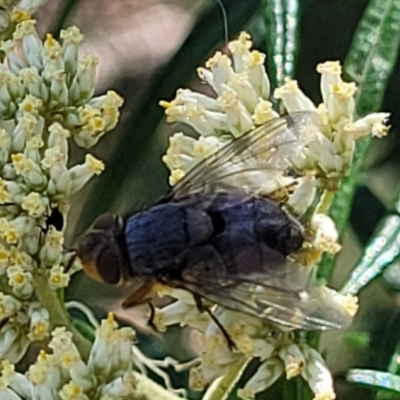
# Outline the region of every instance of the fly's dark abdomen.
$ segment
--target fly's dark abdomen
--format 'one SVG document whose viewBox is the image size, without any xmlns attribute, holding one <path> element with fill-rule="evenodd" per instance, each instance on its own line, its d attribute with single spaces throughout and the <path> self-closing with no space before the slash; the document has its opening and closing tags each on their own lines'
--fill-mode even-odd
<svg viewBox="0 0 400 400">
<path fill-rule="evenodd" d="M 242 274 L 252 273 L 278 267 L 284 263 L 285 257 L 298 249 L 302 245 L 303 239 L 300 225 L 295 221 L 273 201 L 263 198 L 253 197 L 232 193 L 221 193 L 208 196 L 196 195 L 175 203 L 160 204 L 142 213 L 134 215 L 127 220 L 125 231 L 127 248 L 134 275 L 153 275 L 168 276 L 169 279 L 178 278 L 180 274 L 190 270 L 191 275 L 208 271 L 214 273 L 216 277 L 226 272 Z"/>
</svg>

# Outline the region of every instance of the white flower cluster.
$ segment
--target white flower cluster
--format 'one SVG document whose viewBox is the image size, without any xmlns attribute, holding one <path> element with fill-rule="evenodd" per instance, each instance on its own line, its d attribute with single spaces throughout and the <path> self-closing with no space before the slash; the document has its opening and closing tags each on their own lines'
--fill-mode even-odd
<svg viewBox="0 0 400 400">
<path fill-rule="evenodd" d="M 111 313 L 108 318 L 102 322 L 96 333 L 96 337 L 87 362 L 83 360 L 72 340 L 72 335 L 62 327 L 55 329 L 52 333 L 52 339 L 49 346 L 53 353 L 49 354 L 42 350 L 39 354 L 35 363 L 30 366 L 26 374 L 16 372 L 14 366 L 7 360 L 0 361 L 0 398 L 4 400 L 16 400 L 20 399 L 31 400 L 39 399 L 44 400 L 105 400 L 130 399 L 136 384 L 136 380 L 132 368 L 134 358 L 132 348 L 135 338 L 134 331 L 128 327 L 118 328 Z"/>
<path fill-rule="evenodd" d="M 92 147 L 107 132 L 114 128 L 118 120 L 122 99 L 113 90 L 102 96 L 93 98 L 97 59 L 90 54 L 80 55 L 79 48 L 84 36 L 74 27 L 61 31 L 61 42 L 56 41 L 49 33 L 44 41 L 40 40 L 35 28 L 35 20 L 30 19 L 30 13 L 36 10 L 44 1 L 22 0 L 13 9 L 14 2 L 1 2 L 0 21 L 0 33 L 3 13 L 8 10 L 7 18 L 12 22 L 7 33 L 3 32 L 0 47 L 5 56 L 0 66 L 0 357 L 13 363 L 18 362 L 25 353 L 30 342 L 45 339 L 53 327 L 49 310 L 40 301 L 49 297 L 42 290 L 53 292 L 68 285 L 71 271 L 66 272 L 63 248 L 63 229 L 49 219 L 54 210 L 66 217 L 70 196 L 78 191 L 95 175 L 100 174 L 104 167 L 103 163 L 88 153 L 83 164 L 71 166 L 69 160 L 69 140 L 74 140 L 77 145 L 87 148 Z"/>
<path fill-rule="evenodd" d="M 228 44 L 233 59 L 219 52 L 206 62 L 206 68 L 198 68 L 199 77 L 206 83 L 210 85 L 216 94 L 214 98 L 186 89 L 179 89 L 175 99 L 170 102 L 163 101 L 159 103 L 164 107 L 168 122 L 179 122 L 191 126 L 200 136 L 196 139 L 177 133 L 171 137 L 169 147 L 163 160 L 171 171 L 170 182 L 173 186 L 178 181 L 199 161 L 214 152 L 227 142 L 279 116 L 270 103 L 270 87 L 269 80 L 264 68 L 265 55 L 251 49 L 252 43 L 247 33 L 242 33 L 237 40 Z M 370 134 L 380 137 L 387 133 L 387 128 L 384 123 L 388 113 L 373 113 L 357 121 L 353 121 L 356 88 L 355 83 L 345 83 L 341 77 L 341 67 L 339 62 L 326 62 L 317 66 L 317 70 L 321 75 L 321 90 L 323 101 L 317 108 L 313 103 L 299 88 L 296 81 L 287 80 L 285 84 L 274 91 L 275 99 L 280 99 L 287 112 L 309 111 L 319 115 L 321 122 L 319 132 L 310 131 L 306 146 L 294 158 L 291 154 L 291 165 L 301 177 L 291 181 L 296 183 L 297 187 L 288 202 L 299 215 L 314 201 L 316 188 L 323 187 L 334 189 L 346 172 L 352 158 L 355 141 Z M 282 179 L 276 179 L 276 187 L 269 187 L 270 192 L 277 190 L 282 186 Z M 290 182 L 284 176 L 286 185 Z"/>
<path fill-rule="evenodd" d="M 317 70 L 321 75 L 321 90 L 323 101 L 318 107 L 299 89 L 296 81 L 286 80 L 285 84 L 275 90 L 274 97 L 280 100 L 288 113 L 308 112 L 318 117 L 318 130 L 305 128 L 303 133 L 308 138 L 299 151 L 289 153 L 289 159 L 281 152 L 296 173 L 296 177 L 282 174 L 282 170 L 271 171 L 270 178 L 260 190 L 262 194 L 272 196 L 284 187 L 291 187 L 286 194 L 285 206 L 295 215 L 302 215 L 314 206 L 305 225 L 306 247 L 295 256 L 298 262 L 311 267 L 317 264 L 323 252 L 334 254 L 340 250 L 337 231 L 334 223 L 325 213 L 333 194 L 338 188 L 351 163 L 356 141 L 368 135 L 383 137 L 387 132 L 386 121 L 388 113 L 374 113 L 354 122 L 354 114 L 356 85 L 342 81 L 340 62 L 326 62 L 317 66 Z M 229 43 L 230 56 L 217 52 L 206 64 L 206 68 L 198 68 L 199 77 L 212 87 L 217 97 L 211 97 L 185 89 L 179 89 L 176 98 L 170 102 L 162 101 L 168 121 L 183 123 L 192 127 L 199 135 L 197 139 L 176 132 L 171 138 L 169 147 L 163 160 L 171 172 L 169 181 L 173 186 L 195 165 L 230 141 L 259 126 L 279 116 L 270 103 L 270 83 L 264 68 L 264 55 L 255 50 L 251 50 L 252 44 L 248 33 L 242 33 L 237 40 Z M 181 291 L 160 289 L 161 294 L 168 294 L 178 300 L 155 312 L 154 324 L 160 331 L 173 324 L 189 325 L 203 332 L 205 337 L 205 347 L 200 366 L 192 370 L 191 386 L 200 389 L 219 377 L 228 375 L 238 364 L 255 357 L 261 361 L 261 366 L 240 392 L 242 398 L 252 398 L 259 392 L 267 388 L 285 372 L 287 379 L 300 375 L 308 382 L 315 395 L 314 400 L 327 400 L 335 398 L 331 375 L 319 353 L 304 344 L 296 344 L 294 336 L 287 333 L 273 334 L 277 331 L 263 320 L 227 310 L 220 306 L 214 308 L 214 314 L 234 342 L 236 349 L 230 349 L 220 328 L 204 314 L 198 311 L 192 299 Z M 321 285 L 316 298 L 329 302 L 351 318 L 357 311 L 357 299 L 351 296 L 343 296 Z M 318 196 L 322 197 L 316 207 Z"/>
<path fill-rule="evenodd" d="M 7 40 L 10 36 L 15 28 L 15 24 L 31 18 L 32 15 L 42 6 L 48 1 L 46 0 L 0 0 L 0 40 Z"/>
<path fill-rule="evenodd" d="M 256 372 L 239 392 L 240 397 L 244 399 L 254 398 L 255 394 L 269 388 L 284 372 L 287 379 L 300 375 L 308 382 L 315 395 L 314 400 L 330 400 L 335 398 L 332 377 L 323 359 L 317 351 L 304 344 L 296 344 L 293 332 L 281 332 L 264 320 L 226 309 L 220 306 L 214 309 L 213 315 L 224 328 L 235 345 L 234 349 L 230 348 L 227 339 L 219 326 L 207 314 L 200 312 L 189 292 L 178 289 L 173 289 L 159 285 L 156 292 L 161 296 L 168 295 L 178 300 L 160 309 L 156 309 L 153 321 L 154 326 L 160 331 L 164 331 L 168 326 L 179 323 L 182 327 L 187 325 L 204 333 L 204 351 L 201 358 L 201 364 L 191 370 L 190 379 L 190 386 L 196 390 L 202 390 L 205 386 L 221 376 L 227 375 L 239 365 L 243 365 L 254 357 L 262 362 Z M 337 292 L 321 286 L 320 301 L 334 301 L 342 303 L 337 306 L 346 309 L 349 315 L 354 316 L 358 308 L 354 296 L 340 296 Z"/>
</svg>

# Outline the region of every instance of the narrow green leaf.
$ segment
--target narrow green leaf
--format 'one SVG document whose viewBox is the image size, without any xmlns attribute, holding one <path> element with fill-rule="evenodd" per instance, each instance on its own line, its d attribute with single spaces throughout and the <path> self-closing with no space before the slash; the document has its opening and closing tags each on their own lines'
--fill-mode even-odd
<svg viewBox="0 0 400 400">
<path fill-rule="evenodd" d="M 285 77 L 293 77 L 296 53 L 296 46 L 298 31 L 298 11 L 299 7 L 298 0 L 263 0 L 263 12 L 266 29 L 266 40 L 268 59 L 269 76 L 272 81 L 273 88 L 282 85 Z"/>
<path fill-rule="evenodd" d="M 397 376 L 400 374 L 400 343 L 398 343 L 390 361 L 388 368 L 388 372 Z M 388 396 L 388 392 L 383 390 L 379 390 L 375 398 L 377 400 L 388 400 L 394 396 Z M 389 394 L 392 395 L 392 393 Z"/>
<path fill-rule="evenodd" d="M 95 332 L 93 328 L 82 320 L 73 318 L 73 324 L 74 326 L 80 334 L 91 342 L 93 342 L 95 338 Z"/>
<path fill-rule="evenodd" d="M 366 349 L 370 346 L 371 341 L 371 337 L 369 333 L 367 332 L 346 332 L 341 339 L 343 343 L 353 348 Z"/>
<path fill-rule="evenodd" d="M 97 186 L 89 195 L 84 207 L 85 211 L 76 228 L 76 232 L 81 232 L 100 214 L 110 210 L 112 204 L 124 187 L 124 182 L 128 179 L 133 179 L 132 171 L 139 170 L 141 156 L 149 145 L 163 117 L 163 110 L 158 104 L 160 100 L 173 98 L 177 89 L 185 84 L 194 74 L 196 69 L 225 38 L 224 25 L 220 5 L 216 2 L 211 2 L 211 4 L 199 18 L 183 45 L 171 60 L 154 78 L 140 101 L 139 106 L 132 116 L 130 124 L 130 132 L 120 139 L 112 158 L 107 164 L 107 170 L 102 176 Z M 229 36 L 235 36 L 244 27 L 259 8 L 260 4 L 259 0 L 248 0 L 241 2 L 223 1 L 228 21 L 227 21 Z"/>
<path fill-rule="evenodd" d="M 60 31 L 66 24 L 73 14 L 79 4 L 80 0 L 66 0 L 61 4 L 60 9 L 56 14 L 58 16 L 51 31 L 52 32 L 54 37 L 58 38 Z"/>
<path fill-rule="evenodd" d="M 357 115 L 361 116 L 380 109 L 388 79 L 392 72 L 397 58 L 400 41 L 400 0 L 390 0 L 382 2 L 381 0 L 371 0 L 359 24 L 350 50 L 345 62 L 345 74 L 358 83 L 359 87 L 356 102 Z M 347 224 L 354 194 L 361 166 L 371 139 L 365 138 L 357 145 L 354 156 L 354 161 L 350 171 L 343 181 L 340 189 L 336 195 L 331 207 L 331 214 L 337 225 L 338 230 L 342 234 Z M 321 264 L 319 274 L 329 280 L 335 258 L 326 256 Z"/>
<path fill-rule="evenodd" d="M 385 389 L 400 393 L 400 376 L 395 375 L 390 373 L 372 370 L 362 369 L 351 369 L 348 373 L 346 378 L 350 382 L 357 383 L 376 388 Z"/>
<path fill-rule="evenodd" d="M 355 294 L 357 293 L 383 271 L 383 269 L 393 262 L 398 256 L 400 252 L 400 217 L 397 215 L 391 215 L 384 218 L 378 228 L 377 232 L 365 249 L 362 257 L 357 266 L 352 272 L 348 280 L 345 284 L 341 291 L 346 294 Z"/>
</svg>

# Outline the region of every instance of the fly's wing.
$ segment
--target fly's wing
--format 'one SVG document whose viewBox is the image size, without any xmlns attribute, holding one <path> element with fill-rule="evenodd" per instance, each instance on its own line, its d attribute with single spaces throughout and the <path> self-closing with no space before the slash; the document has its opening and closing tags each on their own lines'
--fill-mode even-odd
<svg viewBox="0 0 400 400">
<path fill-rule="evenodd" d="M 268 182 L 282 178 L 283 174 L 291 168 L 291 161 L 308 142 L 314 138 L 316 133 L 321 130 L 321 121 L 318 114 L 311 112 L 297 112 L 283 117 L 274 119 L 236 139 L 202 161 L 191 169 L 182 180 L 175 185 L 170 196 L 175 199 L 179 199 L 191 194 L 213 192 L 233 186 L 239 187 L 248 192 L 258 193 L 264 189 Z"/>
<path fill-rule="evenodd" d="M 242 312 L 266 320 L 279 327 L 287 329 L 322 330 L 339 329 L 349 325 L 352 318 L 342 305 L 342 299 L 338 293 L 324 286 L 309 285 L 308 277 L 299 276 L 302 267 L 288 260 L 278 268 L 278 276 L 267 271 L 247 276 L 240 276 L 224 272 L 221 276 L 221 269 L 212 265 L 208 259 L 208 263 L 197 269 L 197 274 L 193 268 L 185 272 L 179 281 L 166 281 L 165 283 L 171 286 L 187 290 L 196 295 L 222 306 L 227 309 Z"/>
</svg>

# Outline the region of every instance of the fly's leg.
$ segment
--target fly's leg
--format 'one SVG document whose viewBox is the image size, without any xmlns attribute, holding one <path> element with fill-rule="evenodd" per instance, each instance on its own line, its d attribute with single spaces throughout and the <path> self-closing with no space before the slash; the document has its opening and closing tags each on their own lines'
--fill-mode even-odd
<svg viewBox="0 0 400 400">
<path fill-rule="evenodd" d="M 154 283 L 155 282 L 150 280 L 145 282 L 137 289 L 127 297 L 123 300 L 122 305 L 123 308 L 133 307 L 134 306 L 143 304 L 148 303 L 150 299 L 147 296 L 151 291 L 153 287 Z"/>
<path fill-rule="evenodd" d="M 155 308 L 151 301 L 148 301 L 147 303 L 150 309 L 150 313 L 148 321 L 148 325 L 157 332 L 158 331 L 155 322 L 154 324 L 155 314 Z"/>
<path fill-rule="evenodd" d="M 226 340 L 229 348 L 232 350 L 236 349 L 236 345 L 225 328 L 216 317 L 212 312 L 209 307 L 207 307 L 204 305 L 201 297 L 197 295 L 193 294 L 194 299 L 196 306 L 200 312 L 206 312 L 218 327 Z"/>
<path fill-rule="evenodd" d="M 75 250 L 72 250 L 72 255 L 66 264 L 64 268 L 64 272 L 66 273 L 69 272 L 72 267 L 74 263 L 77 258 L 77 255 Z"/>
<path fill-rule="evenodd" d="M 155 314 L 155 308 L 150 299 L 147 295 L 151 292 L 154 282 L 150 280 L 145 282 L 136 290 L 127 297 L 122 303 L 122 308 L 126 308 L 135 306 L 145 304 L 147 303 L 150 309 L 150 314 L 148 322 L 148 325 L 156 331 L 157 331 L 156 326 L 154 322 Z"/>
</svg>

